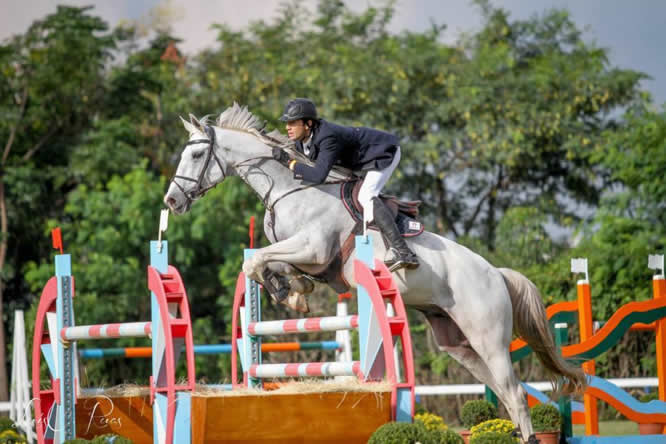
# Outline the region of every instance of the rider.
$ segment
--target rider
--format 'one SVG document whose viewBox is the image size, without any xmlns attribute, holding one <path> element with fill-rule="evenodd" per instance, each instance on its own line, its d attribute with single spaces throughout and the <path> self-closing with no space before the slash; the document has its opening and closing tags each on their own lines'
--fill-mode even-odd
<svg viewBox="0 0 666 444">
<path fill-rule="evenodd" d="M 358 200 L 364 208 L 372 208 L 369 220 L 373 220 L 390 245 L 385 262 L 391 272 L 403 268 L 413 269 L 419 266 L 418 258 L 410 249 L 400 233 L 391 211 L 378 196 L 400 161 L 400 149 L 398 138 L 391 134 L 371 128 L 341 126 L 319 118 L 314 103 L 307 98 L 297 98 L 288 102 L 280 119 L 285 122 L 289 139 L 295 141 L 296 149 L 315 162 L 314 168 L 290 159 L 286 152 L 280 149 L 273 149 L 273 156 L 294 172 L 294 178 L 317 184 L 324 182 L 333 165 L 337 164 L 355 171 L 366 171 L 364 180 L 358 195 Z"/>
</svg>

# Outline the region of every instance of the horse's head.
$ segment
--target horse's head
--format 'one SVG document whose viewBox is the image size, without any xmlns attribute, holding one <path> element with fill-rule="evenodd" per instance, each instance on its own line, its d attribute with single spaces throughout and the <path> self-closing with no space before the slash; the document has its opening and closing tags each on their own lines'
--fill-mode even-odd
<svg viewBox="0 0 666 444">
<path fill-rule="evenodd" d="M 174 213 L 179 214 L 188 211 L 194 201 L 200 198 L 210 189 L 226 177 L 226 163 L 216 151 L 217 146 L 215 129 L 211 126 L 205 125 L 190 114 L 190 122 L 181 119 L 190 136 L 181 154 L 181 158 L 174 177 L 164 197 L 164 202 Z"/>
</svg>

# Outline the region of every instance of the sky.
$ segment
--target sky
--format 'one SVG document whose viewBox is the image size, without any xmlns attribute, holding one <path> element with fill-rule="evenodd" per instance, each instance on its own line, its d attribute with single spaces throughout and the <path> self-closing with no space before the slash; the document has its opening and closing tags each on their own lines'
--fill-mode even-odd
<svg viewBox="0 0 666 444">
<path fill-rule="evenodd" d="M 632 2 L 625 0 L 491 0 L 493 5 L 507 9 L 513 18 L 524 19 L 552 8 L 564 8 L 569 10 L 573 19 L 581 29 L 585 29 L 584 38 L 610 50 L 610 62 L 614 66 L 642 71 L 652 78 L 643 82 L 643 87 L 651 92 L 656 103 L 666 103 L 666 53 L 663 49 L 666 35 L 666 0 L 637 0 Z M 94 5 L 94 11 L 113 26 L 123 20 L 139 20 L 146 17 L 157 8 L 169 3 L 174 12 L 173 33 L 184 40 L 178 47 L 186 53 L 193 53 L 205 46 L 214 46 L 216 33 L 209 27 L 215 23 L 223 23 L 240 30 L 253 20 L 272 20 L 284 0 L 162 0 L 0 0 L 0 40 L 14 34 L 24 32 L 33 21 L 53 12 L 59 3 L 77 6 Z M 480 12 L 469 0 L 396 0 L 396 12 L 390 29 L 394 31 L 424 31 L 434 22 L 448 25 L 444 38 L 453 42 L 461 32 L 473 32 L 480 28 Z M 363 10 L 369 5 L 380 5 L 380 0 L 346 1 L 346 5 L 357 11 Z M 300 0 L 298 4 L 314 10 L 317 0 Z"/>
</svg>

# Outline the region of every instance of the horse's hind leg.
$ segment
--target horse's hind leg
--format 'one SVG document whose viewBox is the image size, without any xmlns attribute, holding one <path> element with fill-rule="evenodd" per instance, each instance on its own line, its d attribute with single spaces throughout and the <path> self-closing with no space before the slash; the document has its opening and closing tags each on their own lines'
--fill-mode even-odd
<svg viewBox="0 0 666 444">
<path fill-rule="evenodd" d="M 507 410 L 514 424 L 518 426 L 525 441 L 533 433 L 524 390 L 519 384 L 513 371 L 507 344 L 493 344 L 493 342 L 503 342 L 493 335 L 485 339 L 483 345 L 475 344 L 486 357 L 484 360 L 467 340 L 462 332 L 451 318 L 447 314 L 425 314 L 432 328 L 435 338 L 440 350 L 447 352 L 462 365 L 470 371 L 474 377 L 494 391 Z"/>
</svg>

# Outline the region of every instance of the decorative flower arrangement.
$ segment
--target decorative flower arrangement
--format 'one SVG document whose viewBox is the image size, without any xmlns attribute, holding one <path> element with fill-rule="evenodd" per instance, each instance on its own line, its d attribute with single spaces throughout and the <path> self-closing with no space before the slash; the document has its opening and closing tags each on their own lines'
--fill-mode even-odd
<svg viewBox="0 0 666 444">
<path fill-rule="evenodd" d="M 560 431 L 561 423 L 561 416 L 559 410 L 554 406 L 550 404 L 538 404 L 529 409 L 533 427 L 535 432 L 549 432 Z"/>
<path fill-rule="evenodd" d="M 445 430 L 449 428 L 445 423 L 442 417 L 432 413 L 426 412 L 424 413 L 417 414 L 414 416 L 414 420 L 420 422 L 424 425 L 426 429 L 430 431 L 437 430 Z"/>
<path fill-rule="evenodd" d="M 497 409 L 493 404 L 486 400 L 472 400 L 466 402 L 463 406 L 461 414 L 463 424 L 466 429 L 470 429 L 474 426 L 488 420 L 495 419 L 498 417 Z"/>
<path fill-rule="evenodd" d="M 515 426 L 510 420 L 500 419 L 493 419 L 481 423 L 471 428 L 471 436 L 474 437 L 481 434 L 489 432 L 497 432 L 502 434 L 511 435 L 515 428 Z"/>
</svg>

